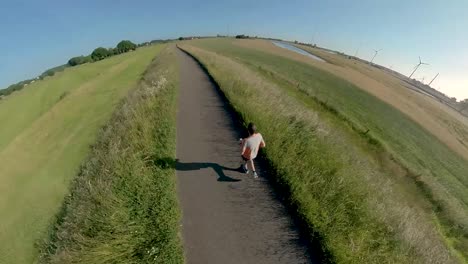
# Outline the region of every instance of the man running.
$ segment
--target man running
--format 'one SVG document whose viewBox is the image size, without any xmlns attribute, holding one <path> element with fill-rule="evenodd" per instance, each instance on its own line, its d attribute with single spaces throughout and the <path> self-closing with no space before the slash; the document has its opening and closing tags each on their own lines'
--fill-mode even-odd
<svg viewBox="0 0 468 264">
<path fill-rule="evenodd" d="M 252 123 L 248 123 L 248 129 L 249 137 L 241 140 L 242 153 L 241 154 L 243 161 L 241 167 L 244 173 L 249 174 L 249 166 L 252 171 L 254 178 L 258 178 L 258 174 L 256 173 L 254 163 L 253 161 L 256 157 L 258 153 L 259 148 L 262 148 L 266 146 L 261 134 L 257 132 L 256 126 Z"/>
</svg>

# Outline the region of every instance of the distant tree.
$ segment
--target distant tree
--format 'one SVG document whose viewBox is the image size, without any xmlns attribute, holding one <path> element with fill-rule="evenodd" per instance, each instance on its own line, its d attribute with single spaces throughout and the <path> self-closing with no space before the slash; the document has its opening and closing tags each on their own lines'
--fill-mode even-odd
<svg viewBox="0 0 468 264">
<path fill-rule="evenodd" d="M 7 96 L 12 93 L 16 91 L 18 91 L 22 89 L 31 83 L 35 81 L 35 79 L 30 79 L 22 81 L 11 85 L 4 89 L 0 89 L 0 99 L 3 97 Z"/>
<path fill-rule="evenodd" d="M 123 53 L 118 50 L 120 49 L 114 48 L 109 48 L 108 50 L 108 54 L 110 54 L 107 56 L 119 55 L 117 54 Z"/>
<path fill-rule="evenodd" d="M 83 63 L 89 63 L 93 62 L 92 57 L 91 59 L 91 55 L 87 55 L 89 56 L 84 56 L 83 61 Z"/>
<path fill-rule="evenodd" d="M 45 78 L 46 77 L 55 75 L 55 73 L 63 71 L 66 68 L 71 66 L 68 64 L 63 64 L 65 65 L 61 65 L 48 69 L 40 75 L 40 78 L 41 80 Z"/>
<path fill-rule="evenodd" d="M 183 37 L 179 37 L 178 40 L 180 41 L 185 39 Z"/>
<path fill-rule="evenodd" d="M 108 49 L 102 47 L 98 47 L 92 52 L 91 57 L 93 61 L 98 61 L 103 59 L 111 55 L 108 50 Z"/>
<path fill-rule="evenodd" d="M 128 40 L 123 40 L 117 44 L 116 51 L 117 49 L 119 53 L 123 53 L 127 52 L 131 50 L 135 50 L 137 47 L 137 45 L 132 42 Z"/>
<path fill-rule="evenodd" d="M 75 66 L 81 64 L 82 64 L 81 61 L 83 56 L 78 56 L 80 57 L 74 57 L 70 59 L 69 58 L 68 64 L 71 66 Z"/>
<path fill-rule="evenodd" d="M 144 43 L 137 44 L 137 47 L 140 47 L 147 46 L 151 43 L 147 42 L 142 42 Z"/>
<path fill-rule="evenodd" d="M 74 66 L 90 62 L 92 62 L 92 60 L 90 56 L 77 56 L 72 58 L 68 61 L 68 65 L 73 66 Z"/>
<path fill-rule="evenodd" d="M 55 72 L 52 70 L 47 70 L 48 71 L 44 72 L 44 75 L 49 76 L 54 76 Z"/>
<path fill-rule="evenodd" d="M 240 35 L 236 35 L 236 37 L 234 38 L 241 39 L 247 39 L 250 37 L 247 35 L 242 34 Z"/>
<path fill-rule="evenodd" d="M 156 39 L 157 40 L 152 40 L 151 39 L 150 44 L 153 44 L 166 43 L 172 40 L 168 40 Z"/>
<path fill-rule="evenodd" d="M 0 90 L 0 96 L 6 96 L 14 92 L 15 91 L 19 90 L 24 86 L 17 84 L 13 84 L 9 86 L 5 89 Z"/>
</svg>

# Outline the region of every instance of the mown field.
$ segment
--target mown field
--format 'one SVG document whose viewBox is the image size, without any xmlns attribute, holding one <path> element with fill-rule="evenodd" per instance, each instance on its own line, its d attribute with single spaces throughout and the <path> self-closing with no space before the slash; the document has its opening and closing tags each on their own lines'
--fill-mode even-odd
<svg viewBox="0 0 468 264">
<path fill-rule="evenodd" d="M 423 99 L 404 101 L 408 108 L 394 106 L 370 92 L 368 87 L 358 87 L 353 80 L 340 77 L 343 71 L 334 72 L 317 66 L 318 62 L 305 62 L 294 53 L 250 40 L 237 41 L 228 39 L 216 39 L 187 42 L 183 47 L 201 61 L 212 75 L 238 112 L 247 120 L 256 122 L 270 143 L 266 151 L 267 157 L 276 168 L 279 182 L 287 186 L 291 193 L 291 203 L 297 206 L 300 215 L 312 230 L 319 233 L 322 244 L 337 263 L 465 263 L 468 256 L 467 240 L 468 232 L 468 163 L 463 154 L 464 149 L 451 144 L 454 139 L 466 143 L 465 139 L 448 131 L 441 134 L 439 116 L 457 126 L 459 135 L 465 136 L 465 121 L 444 113 L 423 124 L 424 114 L 418 121 L 405 111 L 409 109 L 431 109 L 432 105 L 426 106 Z M 431 130 L 433 122 L 439 124 Z M 262 51 L 260 47 L 270 47 Z M 344 77 L 353 77 L 346 73 Z"/>
<path fill-rule="evenodd" d="M 0 103 L 0 159 L 2 163 L 0 169 L 0 263 L 32 263 L 38 255 L 37 243 L 47 236 L 47 231 L 69 190 L 70 182 L 78 172 L 80 165 L 89 152 L 91 143 L 95 142 L 98 131 L 109 119 L 119 102 L 137 83 L 152 60 L 161 50 L 163 46 L 152 46 L 94 63 L 69 68 L 53 77 L 32 84 L 20 91 L 6 97 Z"/>
</svg>

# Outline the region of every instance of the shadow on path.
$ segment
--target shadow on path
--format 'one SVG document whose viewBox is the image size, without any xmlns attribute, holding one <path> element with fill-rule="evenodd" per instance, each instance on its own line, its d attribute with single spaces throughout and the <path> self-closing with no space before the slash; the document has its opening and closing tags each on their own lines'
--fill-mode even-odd
<svg viewBox="0 0 468 264">
<path fill-rule="evenodd" d="M 242 181 L 239 179 L 231 178 L 224 173 L 224 171 L 233 171 L 240 172 L 240 168 L 231 168 L 222 166 L 216 163 L 206 162 L 186 162 L 188 163 L 181 162 L 177 159 L 169 158 L 162 158 L 154 160 L 154 164 L 159 167 L 165 169 L 169 168 L 176 169 L 176 171 L 192 171 L 204 169 L 211 168 L 217 173 L 218 177 L 217 181 L 224 182 L 235 182 Z"/>
</svg>

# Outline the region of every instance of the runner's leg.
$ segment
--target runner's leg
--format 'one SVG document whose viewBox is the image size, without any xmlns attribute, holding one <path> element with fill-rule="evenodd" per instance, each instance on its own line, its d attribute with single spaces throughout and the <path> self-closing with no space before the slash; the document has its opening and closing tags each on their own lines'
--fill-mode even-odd
<svg viewBox="0 0 468 264">
<path fill-rule="evenodd" d="M 254 164 L 253 159 L 249 160 L 248 162 L 252 171 L 255 172 L 255 168 Z"/>
</svg>

